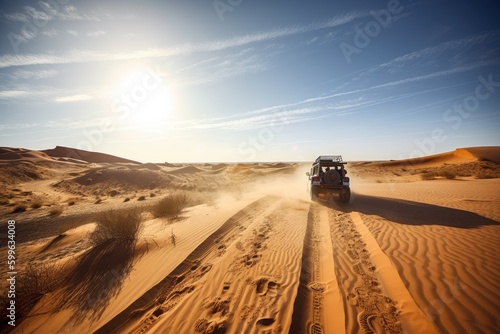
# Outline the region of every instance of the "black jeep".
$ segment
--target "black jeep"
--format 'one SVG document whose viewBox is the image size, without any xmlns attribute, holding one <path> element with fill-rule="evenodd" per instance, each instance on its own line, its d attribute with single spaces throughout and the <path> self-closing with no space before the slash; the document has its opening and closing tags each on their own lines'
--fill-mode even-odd
<svg viewBox="0 0 500 334">
<path fill-rule="evenodd" d="M 342 156 L 336 155 L 338 156 L 319 156 L 312 165 L 311 171 L 306 173 L 309 177 L 308 188 L 312 200 L 314 201 L 321 197 L 331 198 L 333 194 L 337 194 L 339 202 L 346 203 L 350 202 L 350 182 L 349 177 L 346 177 L 347 172 L 344 167 L 345 164 L 342 160 Z"/>
</svg>

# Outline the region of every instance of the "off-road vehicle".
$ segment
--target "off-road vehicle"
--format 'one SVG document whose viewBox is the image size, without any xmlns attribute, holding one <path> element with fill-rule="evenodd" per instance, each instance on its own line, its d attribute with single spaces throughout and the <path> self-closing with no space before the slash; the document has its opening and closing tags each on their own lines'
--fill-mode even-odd
<svg viewBox="0 0 500 334">
<path fill-rule="evenodd" d="M 310 191 L 311 200 L 315 201 L 319 198 L 332 199 L 334 195 L 338 196 L 338 200 L 343 203 L 348 203 L 350 200 L 350 181 L 349 177 L 346 177 L 347 172 L 344 167 L 345 164 L 340 155 L 331 155 L 327 156 L 319 156 L 312 165 L 311 171 L 306 173 L 309 178 L 308 187 L 309 193 Z"/>
</svg>

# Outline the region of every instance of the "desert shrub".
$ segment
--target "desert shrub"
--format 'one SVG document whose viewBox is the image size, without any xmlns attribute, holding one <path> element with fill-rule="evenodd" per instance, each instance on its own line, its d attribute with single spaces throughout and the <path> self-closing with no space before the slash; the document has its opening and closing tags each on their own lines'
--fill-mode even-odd
<svg viewBox="0 0 500 334">
<path fill-rule="evenodd" d="M 144 201 L 146 198 L 146 197 L 142 195 L 143 196 L 141 196 L 136 200 L 140 201 Z"/>
<path fill-rule="evenodd" d="M 37 197 L 33 199 L 33 201 L 30 206 L 31 206 L 32 209 L 36 209 L 41 208 L 44 204 L 43 199 L 39 197 Z"/>
<path fill-rule="evenodd" d="M 180 193 L 176 194 L 172 194 L 165 197 L 160 200 L 153 206 L 151 210 L 152 214 L 156 217 L 169 217 L 176 216 L 185 208 L 191 203 L 190 196 L 184 193 Z"/>
<path fill-rule="evenodd" d="M 128 197 L 124 199 L 124 202 L 126 202 L 130 201 L 130 198 Z"/>
<path fill-rule="evenodd" d="M 112 190 L 109 192 L 109 196 L 112 197 L 114 197 L 120 193 L 116 190 Z"/>
<path fill-rule="evenodd" d="M 127 241 L 136 240 L 140 232 L 142 226 L 141 223 L 141 208 L 128 208 L 130 209 L 118 210 L 110 210 L 101 212 L 96 214 L 96 222 L 97 224 L 95 229 L 90 236 L 90 242 L 95 246 L 99 245 L 111 240 L 122 241 Z"/>
<path fill-rule="evenodd" d="M 62 206 L 56 205 L 58 206 L 55 206 L 49 210 L 49 215 L 53 216 L 62 214 L 63 210 L 64 210 Z"/>
<path fill-rule="evenodd" d="M 102 199 L 100 198 L 98 198 L 94 203 L 94 204 L 98 204 L 102 203 Z"/>
<path fill-rule="evenodd" d="M 436 178 L 436 174 L 433 172 L 424 172 L 426 173 L 422 173 L 421 176 L 422 180 L 434 180 Z"/>
<path fill-rule="evenodd" d="M 448 170 L 444 170 L 439 173 L 439 175 L 444 177 L 448 179 L 455 179 L 457 175 L 457 174 L 453 172 Z"/>
<path fill-rule="evenodd" d="M 25 212 L 27 208 L 26 205 L 22 204 L 21 205 L 17 205 L 12 211 L 11 213 L 18 213 Z"/>
<path fill-rule="evenodd" d="M 176 246 L 176 242 L 177 238 L 173 230 L 174 229 L 171 229 L 171 233 L 170 237 L 171 243 L 175 246 Z"/>
<path fill-rule="evenodd" d="M 481 171 L 477 173 L 476 178 L 479 179 L 491 179 L 496 177 L 496 176 L 489 172 L 485 171 Z"/>
<path fill-rule="evenodd" d="M 151 192 L 150 195 L 150 197 L 154 197 L 157 195 L 155 193 Z"/>
<path fill-rule="evenodd" d="M 58 267 L 55 262 L 46 262 L 42 263 L 30 263 L 21 271 L 20 275 L 16 280 L 16 311 L 18 316 L 26 316 L 39 300 L 46 294 L 54 290 L 58 283 L 61 277 L 60 269 Z"/>
</svg>

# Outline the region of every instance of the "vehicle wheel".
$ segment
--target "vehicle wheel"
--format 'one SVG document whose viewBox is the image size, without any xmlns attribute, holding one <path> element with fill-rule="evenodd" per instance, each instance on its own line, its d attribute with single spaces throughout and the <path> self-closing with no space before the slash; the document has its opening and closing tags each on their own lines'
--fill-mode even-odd
<svg viewBox="0 0 500 334">
<path fill-rule="evenodd" d="M 318 193 L 317 189 L 316 189 L 313 187 L 311 187 L 310 194 L 311 201 L 317 201 L 318 199 Z"/>
<path fill-rule="evenodd" d="M 340 202 L 344 203 L 348 203 L 350 200 L 351 193 L 350 192 L 350 188 L 348 187 L 344 187 L 341 192 L 340 191 L 339 198 Z"/>
</svg>

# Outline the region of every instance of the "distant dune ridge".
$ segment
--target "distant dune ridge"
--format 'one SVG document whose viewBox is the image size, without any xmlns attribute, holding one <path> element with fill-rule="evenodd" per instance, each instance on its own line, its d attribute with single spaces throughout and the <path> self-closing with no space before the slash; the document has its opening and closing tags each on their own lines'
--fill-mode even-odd
<svg viewBox="0 0 500 334">
<path fill-rule="evenodd" d="M 395 161 L 355 162 L 346 165 L 353 195 L 350 203 L 344 204 L 324 195 L 312 202 L 306 186 L 311 163 L 138 163 L 128 159 L 58 146 L 54 149 L 39 151 L 17 148 L 0 148 L 0 213 L 5 219 L 0 222 L 0 231 L 7 231 L 7 220 L 16 220 L 16 284 L 16 327 L 8 330 L 13 333 L 284 333 L 494 333 L 498 331 L 500 302 L 500 187 L 500 147 L 470 147 L 419 158 Z M 0 233 L 0 252 L 6 252 L 7 233 Z M 0 323 L 0 332 L 4 333 L 8 326 L 4 316 Z M 8 282 L 0 283 L 0 291 L 6 291 Z M 6 298 L 0 298 L 0 308 L 5 309 Z M 103 243 L 94 243 L 100 232 Z"/>
<path fill-rule="evenodd" d="M 139 162 L 115 156 L 108 154 L 88 151 L 84 150 L 71 148 L 62 146 L 57 146 L 53 149 L 49 149 L 40 151 L 52 157 L 59 158 L 70 158 L 82 160 L 91 163 L 130 163 L 139 164 Z"/>
<path fill-rule="evenodd" d="M 115 156 L 108 154 L 77 149 L 61 146 L 57 146 L 53 149 L 48 149 L 39 151 L 20 148 L 0 147 L 0 160 L 23 160 L 38 159 L 49 160 L 52 158 L 60 158 L 75 159 L 91 163 L 125 163 L 140 164 L 140 162 Z M 500 146 L 484 146 L 482 147 L 476 147 L 458 148 L 453 151 L 416 158 L 376 162 L 371 163 L 386 166 L 405 164 L 413 165 L 422 164 L 463 163 L 477 160 L 482 161 L 488 161 L 500 163 Z M 262 168 L 267 167 L 286 167 L 286 164 L 279 163 L 256 165 L 239 163 L 233 169 L 234 172 L 252 167 Z M 195 167 L 181 168 L 173 173 L 195 172 L 200 171 Z M 218 164 L 212 166 L 213 170 L 228 166 L 228 164 Z M 168 167 L 181 167 L 178 165 L 166 163 L 161 164 Z"/>
<path fill-rule="evenodd" d="M 446 163 L 461 163 L 474 161 L 478 160 L 483 161 L 491 161 L 496 163 L 500 163 L 500 146 L 486 146 L 482 147 L 478 147 L 458 148 L 451 152 L 448 152 L 432 155 L 416 158 L 400 160 L 395 160 L 383 162 L 377 162 L 378 165 L 383 166 L 389 166 L 405 164 L 412 165 L 418 165 L 422 164 L 435 165 Z"/>
<path fill-rule="evenodd" d="M 45 153 L 40 151 L 36 151 L 20 148 L 0 147 L 0 160 L 7 160 L 5 161 L 11 160 L 15 161 L 16 160 L 51 160 L 51 157 Z"/>
</svg>

